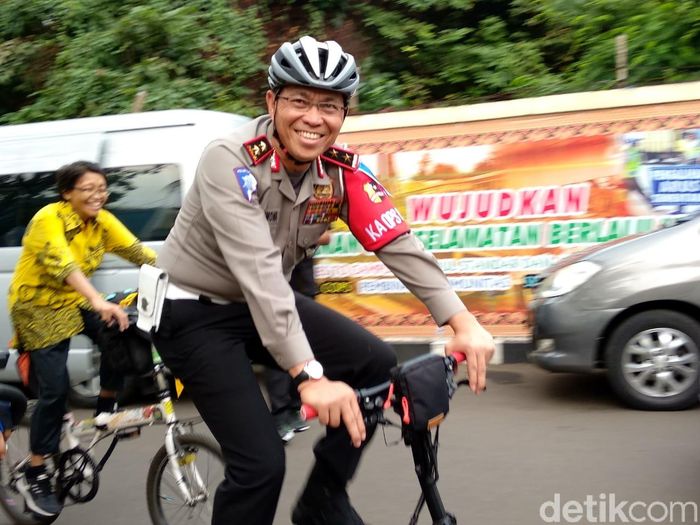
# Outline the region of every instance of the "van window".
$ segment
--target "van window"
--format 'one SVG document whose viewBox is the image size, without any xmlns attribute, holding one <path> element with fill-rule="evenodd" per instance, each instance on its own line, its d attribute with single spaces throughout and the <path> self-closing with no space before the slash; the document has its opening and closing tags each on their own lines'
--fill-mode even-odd
<svg viewBox="0 0 700 525">
<path fill-rule="evenodd" d="M 110 195 L 106 208 L 113 213 L 142 241 L 164 240 L 173 224 L 181 202 L 180 171 L 178 166 L 171 164 L 159 164 L 112 168 L 106 170 L 109 185 Z M 27 173 L 7 174 L 0 176 L 0 247 L 20 246 L 22 237 L 27 225 L 35 213 L 45 205 L 58 200 L 55 188 L 54 172 Z"/>
<path fill-rule="evenodd" d="M 106 208 L 113 213 L 142 241 L 155 241 L 164 240 L 174 223 L 181 201 L 180 168 L 173 164 L 157 164 L 106 169 L 110 194 Z"/>
<path fill-rule="evenodd" d="M 0 176 L 0 247 L 20 246 L 23 234 L 27 225 L 35 213 L 42 207 L 57 200 L 54 172 L 45 172 L 8 174 Z"/>
</svg>

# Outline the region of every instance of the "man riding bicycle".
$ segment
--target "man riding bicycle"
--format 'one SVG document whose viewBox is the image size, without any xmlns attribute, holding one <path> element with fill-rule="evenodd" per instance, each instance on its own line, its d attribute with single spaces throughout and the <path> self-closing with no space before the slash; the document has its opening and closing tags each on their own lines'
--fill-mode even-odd
<svg viewBox="0 0 700 525">
<path fill-rule="evenodd" d="M 364 523 L 347 499 L 346 486 L 355 473 L 363 449 L 376 428 L 365 426 L 353 389 L 385 382 L 397 360 L 391 347 L 352 321 L 290 288 L 288 281 L 293 267 L 314 249 L 331 222 L 340 217 L 367 250 L 373 251 L 428 308 L 438 325 L 449 324 L 456 336 L 447 345 L 448 352 L 459 350 L 467 354 L 469 379 L 476 393 L 484 388 L 486 365 L 493 352 L 493 340 L 455 294 L 433 256 L 426 252 L 395 209 L 386 191 L 353 152 L 334 145 L 360 80 L 354 59 L 334 41 L 320 42 L 306 35 L 295 43 L 284 43 L 274 55 L 268 72 L 269 90 L 266 95 L 268 114 L 243 125 L 231 135 L 212 143 L 204 150 L 195 178 L 157 262 L 171 278 L 154 342 L 165 363 L 183 382 L 200 413 L 221 446 L 226 460 L 226 477 L 216 492 L 213 525 L 240 523 L 272 524 L 284 474 L 284 450 L 250 364 L 251 360 L 288 371 L 304 403 L 316 409 L 321 423 L 328 426 L 326 435 L 313 447 L 316 461 L 291 516 L 296 525 Z"/>
</svg>

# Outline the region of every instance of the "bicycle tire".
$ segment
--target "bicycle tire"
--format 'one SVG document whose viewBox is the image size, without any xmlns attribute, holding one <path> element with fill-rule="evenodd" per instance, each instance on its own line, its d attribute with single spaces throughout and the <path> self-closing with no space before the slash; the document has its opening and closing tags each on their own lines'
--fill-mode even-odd
<svg viewBox="0 0 700 525">
<path fill-rule="evenodd" d="M 41 517 L 35 514 L 26 507 L 24 498 L 16 487 L 16 478 L 22 474 L 15 471 L 15 467 L 29 455 L 29 436 L 28 421 L 24 421 L 17 427 L 8 441 L 6 454 L 4 459 L 0 461 L 0 505 L 11 520 L 16 525 L 47 525 L 52 523 L 57 519 L 58 515 L 51 517 Z"/>
<path fill-rule="evenodd" d="M 192 506 L 186 503 L 168 469 L 168 457 L 164 444 L 158 451 L 151 462 L 148 473 L 146 486 L 148 511 L 153 525 L 177 525 L 182 522 L 191 525 L 210 525 L 212 517 L 214 492 L 219 483 L 223 481 L 225 465 L 221 448 L 213 438 L 198 434 L 186 433 L 175 438 L 176 444 L 183 468 L 185 482 L 191 487 L 195 469 L 206 486 L 207 494 L 206 498 Z"/>
</svg>

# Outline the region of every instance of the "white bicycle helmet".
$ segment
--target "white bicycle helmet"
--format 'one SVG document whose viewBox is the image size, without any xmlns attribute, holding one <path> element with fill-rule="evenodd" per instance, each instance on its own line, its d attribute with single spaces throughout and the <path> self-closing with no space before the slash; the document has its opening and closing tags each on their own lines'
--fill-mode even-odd
<svg viewBox="0 0 700 525">
<path fill-rule="evenodd" d="M 286 85 L 298 85 L 324 89 L 341 93 L 347 100 L 354 94 L 359 84 L 359 75 L 354 58 L 351 54 L 344 52 L 338 43 L 334 41 L 320 42 L 309 36 L 303 36 L 295 43 L 285 42 L 273 55 L 268 72 L 268 82 L 271 90 L 277 91 Z"/>
</svg>

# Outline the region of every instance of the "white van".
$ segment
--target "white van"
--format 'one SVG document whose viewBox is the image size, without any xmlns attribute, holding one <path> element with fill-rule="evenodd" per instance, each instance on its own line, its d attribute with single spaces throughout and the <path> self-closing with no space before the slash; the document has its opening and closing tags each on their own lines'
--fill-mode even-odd
<svg viewBox="0 0 700 525">
<path fill-rule="evenodd" d="M 46 204 L 57 200 L 54 171 L 64 164 L 78 160 L 95 161 L 108 172 L 110 197 L 107 207 L 141 240 L 158 250 L 173 224 L 183 196 L 191 184 L 199 158 L 205 146 L 214 139 L 229 133 L 249 119 L 239 115 L 201 110 L 170 110 L 6 126 L 0 127 L 0 290 L 6 294 L 21 248 L 21 240 L 27 224 L 36 211 Z M 71 380 L 71 401 L 80 404 L 89 404 L 99 390 L 98 366 L 99 358 L 88 338 L 81 336 L 73 339 L 68 363 Z M 100 290 L 107 293 L 136 286 L 137 268 L 117 257 L 107 256 L 91 281 Z M 5 299 L 0 316 L 0 346 L 11 340 L 12 331 Z M 15 365 L 16 352 L 12 352 L 6 370 L 0 370 L 0 382 L 18 382 Z"/>
</svg>

